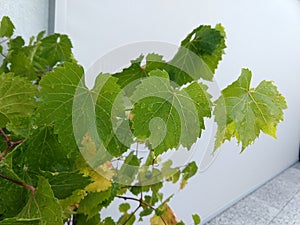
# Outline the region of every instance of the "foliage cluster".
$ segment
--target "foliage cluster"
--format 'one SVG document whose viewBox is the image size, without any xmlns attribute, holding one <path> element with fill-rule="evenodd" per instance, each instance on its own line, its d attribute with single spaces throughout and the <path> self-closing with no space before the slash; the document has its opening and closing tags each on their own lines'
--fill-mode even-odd
<svg viewBox="0 0 300 225">
<path fill-rule="evenodd" d="M 122 71 L 114 74 L 99 74 L 91 90 L 84 83 L 84 71 L 72 55 L 72 45 L 70 40 L 65 34 L 52 34 L 45 37 L 45 32 L 41 32 L 26 44 L 22 37 L 14 35 L 14 26 L 8 17 L 3 17 L 0 23 L 0 53 L 3 57 L 0 69 L 0 156 L 0 225 L 9 224 L 31 225 L 42 224 L 87 224 L 91 225 L 132 224 L 136 221 L 143 221 L 145 217 L 150 217 L 151 224 L 185 224 L 175 216 L 168 203 L 173 196 L 164 196 L 161 190 L 165 182 L 179 183 L 179 189 L 184 188 L 190 178 L 197 173 L 197 164 L 193 162 L 174 167 L 171 160 L 163 160 L 163 153 L 177 150 L 182 147 L 190 149 L 205 128 L 204 119 L 213 117 L 218 126 L 215 144 L 215 150 L 226 140 L 236 138 L 243 150 L 257 138 L 261 131 L 275 137 L 277 124 L 283 119 L 283 110 L 287 107 L 284 98 L 271 81 L 263 81 L 255 88 L 250 87 L 251 72 L 244 68 L 239 78 L 223 90 L 220 97 L 213 102 L 207 86 L 202 80 L 211 82 L 225 48 L 225 33 L 222 25 L 210 26 L 200 26 L 194 30 L 181 42 L 181 46 L 173 58 L 167 62 L 159 55 L 153 53 L 133 60 L 130 66 Z M 109 206 L 116 198 L 124 201 L 119 206 L 120 218 L 102 218 L 101 210 Z M 191 216 L 195 225 L 200 223 L 200 217 L 195 214 Z"/>
</svg>

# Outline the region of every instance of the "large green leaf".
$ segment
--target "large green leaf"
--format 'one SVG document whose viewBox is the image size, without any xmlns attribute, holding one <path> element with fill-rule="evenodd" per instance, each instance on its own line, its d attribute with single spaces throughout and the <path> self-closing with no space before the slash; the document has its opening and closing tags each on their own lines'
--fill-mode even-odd
<svg viewBox="0 0 300 225">
<path fill-rule="evenodd" d="M 283 120 L 283 110 L 287 108 L 286 102 L 283 96 L 278 91 L 276 86 L 270 81 L 263 81 L 255 88 L 250 88 L 250 84 L 252 76 L 251 70 L 243 69 L 239 78 L 234 82 L 223 90 L 220 98 L 216 102 L 216 106 L 214 112 L 216 121 L 218 125 L 218 129 L 216 139 L 215 148 L 218 148 L 225 140 L 229 140 L 235 136 L 239 143 L 242 142 L 242 152 L 248 145 L 252 144 L 259 135 L 261 131 L 275 138 L 276 138 L 276 128 L 278 123 Z"/>
<path fill-rule="evenodd" d="M 168 70 L 171 80 L 175 81 L 178 85 L 182 85 L 189 82 L 202 78 L 206 80 L 212 80 L 214 74 L 219 62 L 222 58 L 226 46 L 225 43 L 225 33 L 223 28 L 221 25 L 217 25 L 214 29 L 209 26 L 204 26 L 202 25 L 192 31 L 181 43 L 181 47 L 178 51 L 174 57 L 170 62 L 173 67 Z"/>
<path fill-rule="evenodd" d="M 122 131 L 127 128 L 126 133 L 130 129 L 126 125 L 125 111 L 121 94 L 117 99 L 117 97 L 121 90 L 117 83 L 117 79 L 107 74 L 100 74 L 97 78 L 93 89 L 89 90 L 86 86 L 83 79 L 83 71 L 81 67 L 76 64 L 68 62 L 57 68 L 52 72 L 47 74 L 40 83 L 41 88 L 40 103 L 38 109 L 39 116 L 38 125 L 41 126 L 54 124 L 54 130 L 58 135 L 59 141 L 67 148 L 77 148 L 77 145 L 81 145 L 83 137 L 88 133 L 91 135 L 93 140 L 97 143 L 97 147 L 102 146 L 111 154 L 118 156 L 124 151 L 129 144 L 124 146 L 125 143 L 130 143 L 131 138 L 129 134 L 128 139 L 121 138 L 126 134 Z M 102 151 L 103 160 L 110 155 Z M 117 137 L 114 132 L 119 133 L 121 137 Z"/>
<path fill-rule="evenodd" d="M 205 94 L 206 90 L 203 85 L 199 86 L 195 83 L 188 87 L 182 90 L 171 87 L 167 72 L 158 70 L 150 72 L 150 77 L 142 81 L 142 82 L 137 88 L 132 97 L 133 102 L 135 103 L 134 108 L 131 113 L 135 116 L 132 119 L 134 135 L 141 141 L 147 141 L 150 143 L 156 154 L 160 154 L 172 148 L 178 148 L 180 144 L 184 147 L 190 148 L 192 145 L 201 134 L 201 129 L 204 127 L 203 122 L 203 116 L 210 116 L 207 112 L 210 107 L 210 100 L 206 98 L 207 94 Z"/>
<path fill-rule="evenodd" d="M 35 173 L 41 170 L 46 171 L 51 171 L 53 172 L 69 170 L 73 168 L 75 159 L 69 157 L 71 156 L 70 151 L 59 143 L 57 135 L 53 133 L 53 127 L 46 126 L 35 130 L 33 132 L 20 148 L 17 152 L 14 153 L 14 160 L 15 164 L 20 166 L 21 168 L 26 167 L 26 171 L 30 173 Z"/>
<path fill-rule="evenodd" d="M 9 17 L 5 16 L 3 16 L 0 23 L 0 37 L 6 37 L 10 38 L 13 34 L 14 32 L 14 28 L 15 28 Z"/>
<path fill-rule="evenodd" d="M 26 79 L 21 77 L 15 76 L 11 73 L 6 74 L 0 74 L 0 127 L 5 127 L 8 122 L 12 123 L 16 125 L 21 125 L 21 119 L 27 117 L 27 118 L 31 116 L 35 107 L 36 107 L 36 102 L 34 98 L 37 94 L 37 87 L 30 82 Z"/>
<path fill-rule="evenodd" d="M 53 72 L 48 73 L 40 82 L 41 89 L 40 90 L 39 102 L 37 111 L 39 115 L 37 123 L 38 126 L 47 126 L 55 124 L 54 127 L 54 131 L 58 134 L 58 138 L 61 143 L 66 147 L 72 149 L 77 147 L 76 144 L 73 133 L 72 118 L 72 108 L 74 96 L 79 83 L 83 77 L 83 71 L 82 67 L 76 64 L 72 63 L 65 63 L 60 67 L 56 68 Z"/>
<path fill-rule="evenodd" d="M 48 179 L 52 189 L 55 197 L 59 199 L 63 199 L 68 197 L 72 195 L 73 191 L 77 190 L 78 189 L 84 189 L 87 185 L 91 183 L 90 179 L 89 177 L 85 177 L 81 174 L 78 172 L 57 172 L 53 173 L 44 173 Z"/>
<path fill-rule="evenodd" d="M 63 220 L 62 209 L 58 201 L 54 196 L 52 189 L 46 178 L 40 176 L 38 182 L 36 190 L 30 197 L 26 205 L 17 217 L 22 218 L 29 218 L 27 219 L 36 218 L 40 218 L 40 225 L 46 224 L 53 225 L 58 225 L 63 224 Z"/>
<path fill-rule="evenodd" d="M 109 75 L 100 74 L 96 81 L 95 89 L 98 94 L 99 92 L 96 103 L 95 108 L 97 127 L 98 134 L 107 151 L 112 155 L 117 157 L 122 155 L 122 153 L 126 152 L 128 148 L 132 142 L 132 136 L 130 130 L 129 121 L 125 113 L 125 108 L 123 98 L 123 93 L 120 87 L 117 83 L 118 79 Z"/>
</svg>

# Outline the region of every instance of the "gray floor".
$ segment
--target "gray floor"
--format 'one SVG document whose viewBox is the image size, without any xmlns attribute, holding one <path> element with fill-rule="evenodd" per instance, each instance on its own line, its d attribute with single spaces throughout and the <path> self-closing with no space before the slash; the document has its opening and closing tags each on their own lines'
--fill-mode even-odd
<svg viewBox="0 0 300 225">
<path fill-rule="evenodd" d="M 300 225 L 300 163 L 297 163 L 258 189 L 210 221 L 205 225 Z"/>
</svg>

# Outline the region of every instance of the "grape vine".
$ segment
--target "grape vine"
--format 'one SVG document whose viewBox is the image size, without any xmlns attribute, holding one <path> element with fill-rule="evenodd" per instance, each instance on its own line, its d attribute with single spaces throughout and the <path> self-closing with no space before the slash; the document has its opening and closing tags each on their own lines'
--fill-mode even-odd
<svg viewBox="0 0 300 225">
<path fill-rule="evenodd" d="M 99 74 L 92 89 L 85 84 L 85 75 L 84 70 L 73 56 L 71 40 L 65 34 L 52 34 L 47 36 L 42 31 L 26 43 L 21 36 L 14 36 L 15 27 L 9 18 L 5 16 L 0 23 L 0 53 L 2 57 L 0 71 L 0 224 L 40 225 L 44 224 L 55 225 L 63 224 L 74 225 L 111 225 L 115 224 L 130 225 L 136 222 L 149 221 L 153 225 L 180 225 L 185 224 L 174 213 L 169 204 L 174 195 L 166 196 L 161 190 L 166 182 L 172 183 L 182 190 L 187 184 L 189 179 L 197 174 L 197 163 L 192 161 L 176 166 L 172 160 L 164 158 L 164 154 L 184 148 L 189 150 L 205 129 L 205 119 L 213 116 L 218 128 L 215 140 L 215 151 L 219 148 L 224 141 L 235 138 L 240 145 L 242 151 L 259 137 L 261 132 L 276 137 L 276 127 L 283 118 L 283 110 L 287 108 L 285 100 L 271 81 L 262 81 L 255 89 L 250 86 L 252 74 L 250 70 L 244 68 L 238 79 L 224 89 L 218 99 L 214 102 L 205 82 L 212 82 L 214 75 L 225 49 L 225 32 L 220 23 L 214 27 L 201 25 L 192 31 L 182 42 L 177 52 L 169 62 L 160 55 L 154 53 L 132 60 L 130 66 L 114 74 Z M 111 206 L 116 200 L 121 201 L 119 205 L 119 215 L 103 217 L 102 210 Z M 194 224 L 200 224 L 200 217 L 194 213 L 191 218 Z"/>
</svg>

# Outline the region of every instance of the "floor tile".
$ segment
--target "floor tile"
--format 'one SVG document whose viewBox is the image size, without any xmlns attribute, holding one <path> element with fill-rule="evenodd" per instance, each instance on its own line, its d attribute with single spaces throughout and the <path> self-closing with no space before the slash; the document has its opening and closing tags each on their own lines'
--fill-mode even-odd
<svg viewBox="0 0 300 225">
<path fill-rule="evenodd" d="M 278 209 L 271 207 L 257 199 L 249 197 L 240 201 L 236 204 L 227 210 L 225 212 L 208 223 L 207 225 L 261 225 L 269 223 L 272 219 L 278 212 Z"/>
<path fill-rule="evenodd" d="M 269 225 L 299 225 L 300 223 L 300 192 L 280 211 L 280 212 L 271 222 Z"/>
<path fill-rule="evenodd" d="M 299 162 L 283 172 L 273 179 L 225 211 L 221 214 L 210 221 L 207 225 L 300 225 L 300 162 Z"/>
<path fill-rule="evenodd" d="M 285 206 L 287 202 L 291 200 L 296 193 L 297 193 L 299 189 L 298 185 L 297 185 L 292 182 L 288 182 L 286 177 L 289 177 L 289 173 L 285 175 L 280 177 L 280 178 L 272 180 L 251 194 L 251 197 L 256 198 L 262 201 L 268 205 L 277 209 L 280 210 Z"/>
</svg>

